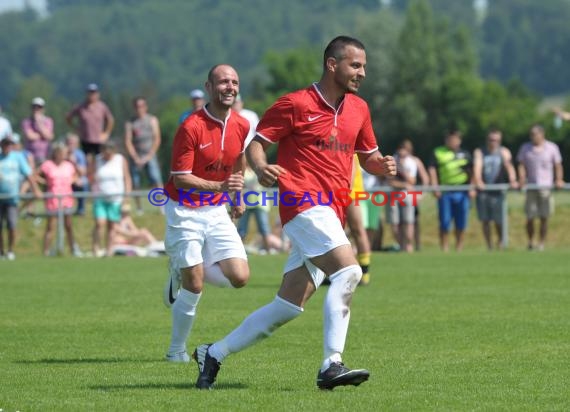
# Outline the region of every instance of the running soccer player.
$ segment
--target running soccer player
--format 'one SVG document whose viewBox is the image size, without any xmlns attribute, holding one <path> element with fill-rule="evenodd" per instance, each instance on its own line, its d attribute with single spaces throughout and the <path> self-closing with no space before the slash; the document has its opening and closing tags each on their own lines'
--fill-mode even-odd
<svg viewBox="0 0 570 412">
<path fill-rule="evenodd" d="M 190 362 L 186 349 L 186 342 L 193 324 L 204 281 L 223 287 L 244 287 L 249 277 L 249 269 L 245 250 L 235 226 L 228 215 L 223 196 L 242 189 L 245 163 L 245 141 L 249 131 L 249 122 L 231 109 L 239 90 L 239 77 L 233 67 L 226 65 L 217 65 L 210 70 L 205 86 L 211 100 L 203 109 L 190 115 L 179 128 L 174 138 L 170 178 L 165 187 L 170 199 L 166 205 L 165 211 L 167 223 L 165 242 L 166 253 L 170 256 L 170 273 L 164 292 L 164 304 L 172 307 L 172 337 L 166 360 L 174 362 Z M 244 207 L 233 204 L 231 212 L 232 219 L 243 215 Z"/>
<path fill-rule="evenodd" d="M 330 390 L 339 385 L 358 385 L 368 379 L 370 373 L 364 369 L 352 370 L 344 366 L 341 356 L 344 349 L 349 322 L 351 297 L 363 274 L 343 229 L 345 210 L 341 202 L 332 202 L 324 207 L 318 196 L 350 187 L 354 152 L 358 153 L 361 164 L 369 173 L 377 175 L 394 175 L 395 163 L 391 156 L 382 157 L 378 149 L 367 104 L 355 94 L 365 76 L 366 56 L 364 46 L 359 40 L 341 35 L 330 42 L 324 53 L 323 74 L 319 82 L 307 88 L 283 96 L 266 112 L 257 128 L 257 135 L 247 148 L 248 160 L 262 185 L 271 186 L 278 180 L 280 193 L 293 193 L 292 198 L 280 203 L 280 216 L 283 227 L 293 246 L 284 270 L 284 275 L 280 289 L 272 302 L 254 312 L 226 337 L 212 345 L 199 345 L 192 355 L 198 364 L 199 374 L 196 384 L 199 389 L 210 389 L 213 385 L 221 363 L 229 354 L 239 352 L 271 334 L 276 329 L 300 315 L 307 301 L 327 276 L 331 282 L 324 303 L 324 359 L 317 378 L 317 387 Z M 270 145 L 278 142 L 277 164 L 268 164 L 265 152 Z"/>
</svg>

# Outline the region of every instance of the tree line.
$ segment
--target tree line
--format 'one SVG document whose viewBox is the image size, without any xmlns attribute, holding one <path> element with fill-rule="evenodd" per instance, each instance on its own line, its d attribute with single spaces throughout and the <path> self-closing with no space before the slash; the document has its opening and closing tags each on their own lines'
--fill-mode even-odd
<svg viewBox="0 0 570 412">
<path fill-rule="evenodd" d="M 261 113 L 281 94 L 307 85 L 319 78 L 322 65 L 322 49 L 329 39 L 340 33 L 358 36 L 367 45 L 367 78 L 362 87 L 362 96 L 369 102 L 381 148 L 390 154 L 401 139 L 408 137 L 414 141 L 418 154 L 425 159 L 433 148 L 441 143 L 447 127 L 458 127 L 464 132 L 466 148 L 481 146 L 488 128 L 497 127 L 504 131 L 506 145 L 514 149 L 526 140 L 530 126 L 537 121 L 545 126 L 549 137 L 560 145 L 564 156 L 570 154 L 570 127 L 554 128 L 552 114 L 538 111 L 542 94 L 564 92 L 569 88 L 565 75 L 570 59 L 570 1 L 535 2 L 528 0 L 493 0 L 482 15 L 473 8 L 470 1 L 438 0 L 393 0 L 390 7 L 381 7 L 379 2 L 368 0 L 316 0 L 308 3 L 295 0 L 285 2 L 204 0 L 159 2 L 148 0 L 109 2 L 105 0 L 49 0 L 50 16 L 42 20 L 31 10 L 0 15 L 0 47 L 3 57 L 0 61 L 0 102 L 12 119 L 18 122 L 29 113 L 29 102 L 37 94 L 45 98 L 59 134 L 65 132 L 64 115 L 81 98 L 86 84 L 93 81 L 100 84 L 103 96 L 118 120 L 114 136 L 121 137 L 121 123 L 130 116 L 132 96 L 144 95 L 161 121 L 164 143 L 161 149 L 161 160 L 167 170 L 171 142 L 180 112 L 188 107 L 188 90 L 203 85 L 207 71 L 213 63 L 228 62 L 238 69 L 247 106 Z"/>
</svg>

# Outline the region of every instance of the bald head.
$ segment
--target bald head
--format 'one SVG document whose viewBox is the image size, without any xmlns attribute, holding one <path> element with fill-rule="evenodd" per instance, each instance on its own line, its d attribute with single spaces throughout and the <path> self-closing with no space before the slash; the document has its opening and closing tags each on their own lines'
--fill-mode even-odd
<svg viewBox="0 0 570 412">
<path fill-rule="evenodd" d="M 205 87 L 210 97 L 210 103 L 217 109 L 229 109 L 234 104 L 236 97 L 239 92 L 239 77 L 236 70 L 232 66 L 225 64 L 220 64 L 214 66 L 210 69 Z"/>
</svg>

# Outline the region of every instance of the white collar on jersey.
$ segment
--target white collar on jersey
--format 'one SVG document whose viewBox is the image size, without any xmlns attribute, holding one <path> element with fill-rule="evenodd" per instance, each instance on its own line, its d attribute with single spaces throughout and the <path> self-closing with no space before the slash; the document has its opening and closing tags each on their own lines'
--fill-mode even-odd
<svg viewBox="0 0 570 412">
<path fill-rule="evenodd" d="M 207 105 L 202 108 L 208 117 L 217 122 L 225 125 L 230 117 L 231 115 L 231 108 L 228 112 L 228 114 L 224 120 L 224 121 L 221 120 L 212 115 L 208 110 Z"/>
</svg>

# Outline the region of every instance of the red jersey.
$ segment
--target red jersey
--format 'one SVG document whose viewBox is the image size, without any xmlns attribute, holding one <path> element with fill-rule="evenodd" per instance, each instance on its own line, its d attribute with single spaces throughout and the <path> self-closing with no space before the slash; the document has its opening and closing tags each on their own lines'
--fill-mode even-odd
<svg viewBox="0 0 570 412">
<path fill-rule="evenodd" d="M 205 180 L 221 182 L 225 180 L 232 174 L 236 160 L 244 150 L 244 143 L 249 132 L 249 122 L 231 110 L 224 122 L 216 118 L 204 108 L 191 114 L 181 125 L 178 129 L 173 142 L 170 178 L 164 188 L 172 200 L 180 201 L 179 192 L 173 181 L 173 175 L 191 173 Z M 198 193 L 187 194 L 191 191 L 182 188 L 184 193 L 182 197 L 184 205 L 190 207 L 206 206 L 210 203 L 217 204 L 222 197 L 222 193 L 218 193 L 211 197 L 201 197 Z"/>
<path fill-rule="evenodd" d="M 257 128 L 257 134 L 271 143 L 279 143 L 277 154 L 277 164 L 286 169 L 287 173 L 280 176 L 278 181 L 280 194 L 280 216 L 283 225 L 300 213 L 318 204 L 326 204 L 337 189 L 350 188 L 354 152 L 371 153 L 378 150 L 368 107 L 365 101 L 353 94 L 347 93 L 337 109 L 328 104 L 314 83 L 311 87 L 288 94 L 280 98 L 264 115 Z M 330 204 L 343 224 L 345 217 L 345 207 L 334 202 Z"/>
</svg>

